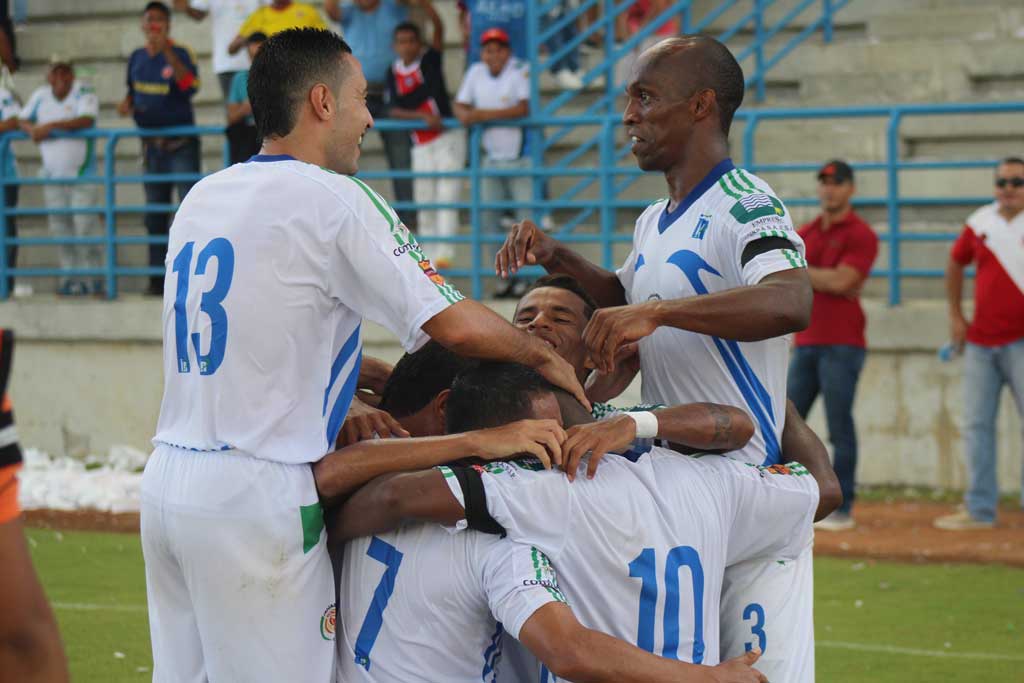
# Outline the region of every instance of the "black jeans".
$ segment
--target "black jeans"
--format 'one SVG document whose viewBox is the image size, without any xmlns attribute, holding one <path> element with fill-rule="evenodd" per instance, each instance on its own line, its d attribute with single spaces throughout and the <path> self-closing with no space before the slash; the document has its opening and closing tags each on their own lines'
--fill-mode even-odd
<svg viewBox="0 0 1024 683">
<path fill-rule="evenodd" d="M 144 140 L 145 174 L 186 174 L 199 172 L 199 139 L 190 137 L 176 140 Z M 147 204 L 171 204 L 173 188 L 177 188 L 179 202 L 183 200 L 196 181 L 182 181 L 178 182 L 144 182 L 145 197 Z M 170 213 L 145 213 L 144 221 L 148 236 L 167 236 L 169 231 Z M 166 243 L 150 243 L 149 248 L 149 266 L 164 268 L 167 249 Z M 162 293 L 164 278 L 162 274 L 150 276 L 149 292 L 153 294 Z"/>
<path fill-rule="evenodd" d="M 17 207 L 19 186 L 15 185 L 6 185 L 4 189 L 3 197 L 4 201 L 4 207 L 9 209 Z M 6 266 L 8 270 L 16 268 L 18 247 L 12 244 L 6 248 Z M 6 218 L 6 234 L 8 239 L 13 239 L 17 237 L 16 217 L 8 215 Z M 10 275 L 7 277 L 8 287 L 8 296 L 13 291 L 14 283 L 14 277 Z"/>
<path fill-rule="evenodd" d="M 411 152 L 412 144 L 409 131 L 380 131 L 389 170 L 411 171 Z M 414 197 L 413 190 L 413 182 L 411 178 L 397 178 L 392 181 L 395 198 L 397 202 L 412 202 Z M 388 107 L 380 93 L 372 93 L 367 95 L 367 106 L 374 119 L 387 118 Z M 413 209 L 396 210 L 401 220 L 410 230 L 415 230 L 417 226 L 417 214 Z"/>
</svg>

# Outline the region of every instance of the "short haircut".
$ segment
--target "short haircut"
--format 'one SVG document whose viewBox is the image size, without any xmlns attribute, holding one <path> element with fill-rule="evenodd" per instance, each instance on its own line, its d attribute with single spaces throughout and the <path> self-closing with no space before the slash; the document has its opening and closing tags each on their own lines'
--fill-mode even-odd
<svg viewBox="0 0 1024 683">
<path fill-rule="evenodd" d="M 166 18 L 170 20 L 171 14 L 171 10 L 169 6 L 163 2 L 157 1 L 151 1 L 146 4 L 142 13 L 143 14 L 151 10 L 155 10 L 163 13 Z"/>
<path fill-rule="evenodd" d="M 1013 164 L 1024 165 L 1024 158 L 1013 156 L 1003 158 L 998 165 Z"/>
<path fill-rule="evenodd" d="M 248 35 L 246 39 L 246 43 L 249 44 L 262 43 L 267 41 L 268 37 L 265 33 L 257 31 L 252 33 Z"/>
<path fill-rule="evenodd" d="M 472 369 L 459 374 L 452 386 L 447 405 L 446 416 L 447 432 L 456 433 L 500 426 L 518 420 L 532 418 L 532 401 L 537 395 L 553 392 L 553 387 L 534 369 L 514 363 L 485 362 Z"/>
<path fill-rule="evenodd" d="M 527 289 L 527 293 L 542 287 L 548 287 L 566 290 L 578 296 L 584 302 L 584 311 L 585 317 L 589 320 L 598 306 L 594 299 L 591 297 L 577 280 L 571 276 L 563 274 L 550 274 L 542 277 L 537 280 Z"/>
<path fill-rule="evenodd" d="M 310 88 L 319 83 L 324 83 L 336 93 L 348 72 L 341 58 L 345 54 L 351 54 L 351 48 L 335 33 L 321 29 L 302 28 L 282 31 L 269 38 L 253 60 L 248 77 L 248 94 L 260 139 L 285 136 L 291 132 L 297 120 L 297 111 L 308 95 Z"/>
<path fill-rule="evenodd" d="M 686 70 L 675 70 L 674 73 L 684 74 L 683 78 L 694 78 L 694 92 L 705 89 L 709 89 L 715 91 L 719 114 L 720 127 L 724 135 L 728 136 L 734 115 L 741 104 L 745 93 L 744 75 L 741 67 L 730 50 L 721 42 L 712 37 L 704 35 L 685 35 L 673 39 L 668 55 L 675 55 L 680 48 L 694 46 L 685 52 L 688 61 Z"/>
<path fill-rule="evenodd" d="M 401 32 L 409 32 L 414 34 L 417 40 L 422 42 L 422 32 L 420 28 L 416 23 L 408 21 L 397 24 L 392 34 L 396 36 Z"/>
<path fill-rule="evenodd" d="M 423 409 L 441 392 L 450 388 L 457 375 L 476 365 L 477 361 L 457 355 L 432 339 L 414 353 L 404 355 L 395 366 L 382 391 L 382 398 L 378 407 L 397 418 L 407 417 Z"/>
</svg>

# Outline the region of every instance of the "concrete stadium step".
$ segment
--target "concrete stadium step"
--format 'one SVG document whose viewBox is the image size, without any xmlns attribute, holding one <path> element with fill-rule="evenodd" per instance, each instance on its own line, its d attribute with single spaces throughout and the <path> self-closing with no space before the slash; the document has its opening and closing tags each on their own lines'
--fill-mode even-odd
<svg viewBox="0 0 1024 683">
<path fill-rule="evenodd" d="M 1020 10 L 999 6 L 932 7 L 926 10 L 909 10 L 894 4 L 892 10 L 882 12 L 870 18 L 867 23 L 867 32 L 869 39 L 880 41 L 899 39 L 923 40 L 928 39 L 966 41 L 983 41 L 1009 37 L 1013 37 L 1024 21 L 1024 15 Z"/>
</svg>

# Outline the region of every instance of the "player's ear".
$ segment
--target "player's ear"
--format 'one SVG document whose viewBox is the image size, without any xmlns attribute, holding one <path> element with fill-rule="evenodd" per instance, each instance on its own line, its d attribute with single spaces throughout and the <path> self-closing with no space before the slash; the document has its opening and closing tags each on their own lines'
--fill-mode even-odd
<svg viewBox="0 0 1024 683">
<path fill-rule="evenodd" d="M 321 120 L 328 120 L 335 115 L 336 104 L 332 93 L 327 85 L 322 83 L 318 83 L 311 88 L 309 95 L 309 101 L 315 116 Z"/>
<path fill-rule="evenodd" d="M 447 410 L 447 403 L 450 393 L 450 389 L 444 389 L 432 400 L 432 408 L 435 418 L 442 427 L 447 424 L 446 420 Z"/>
<path fill-rule="evenodd" d="M 717 107 L 717 98 L 714 90 L 705 88 L 697 92 L 691 100 L 691 104 L 690 108 L 694 121 L 699 121 L 713 114 Z"/>
</svg>

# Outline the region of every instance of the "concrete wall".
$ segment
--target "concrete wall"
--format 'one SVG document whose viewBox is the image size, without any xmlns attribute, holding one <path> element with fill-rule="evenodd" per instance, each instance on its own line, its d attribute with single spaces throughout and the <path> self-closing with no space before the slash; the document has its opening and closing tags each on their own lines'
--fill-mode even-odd
<svg viewBox="0 0 1024 683">
<path fill-rule="evenodd" d="M 159 301 L 128 298 L 118 302 L 64 302 L 38 297 L 31 300 L 0 303 L 0 322 L 16 330 L 19 338 L 11 390 L 23 443 L 54 453 L 104 453 L 115 443 L 146 449 L 154 430 L 162 389 Z M 871 484 L 922 485 L 956 489 L 964 487 L 965 469 L 959 434 L 961 411 L 961 363 L 939 363 L 934 350 L 946 340 L 945 307 L 937 302 L 913 303 L 894 309 L 868 301 L 870 352 L 859 389 L 856 409 L 861 447 L 860 482 Z M 1019 490 L 1021 482 L 1021 426 L 1011 399 L 1005 395 L 999 419 L 1000 484 L 1005 492 Z M 394 362 L 402 351 L 387 332 L 373 324 L 365 326 L 366 353 Z M 825 434 L 820 407 L 815 407 L 811 421 L 820 434 Z M 622 403 L 640 400 L 637 383 L 622 397 Z M 493 305 L 506 318 L 512 313 L 507 302 Z"/>
</svg>

